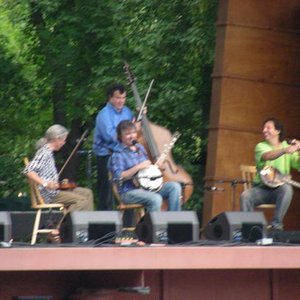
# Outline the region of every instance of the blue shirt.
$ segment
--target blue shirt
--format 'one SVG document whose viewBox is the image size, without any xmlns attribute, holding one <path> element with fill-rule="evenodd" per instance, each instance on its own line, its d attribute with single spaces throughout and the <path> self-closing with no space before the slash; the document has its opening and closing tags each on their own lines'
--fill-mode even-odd
<svg viewBox="0 0 300 300">
<path fill-rule="evenodd" d="M 96 122 L 94 134 L 93 147 L 93 152 L 98 156 L 103 156 L 110 155 L 118 143 L 117 138 L 116 129 L 119 123 L 124 120 L 133 120 L 134 115 L 130 109 L 126 106 L 123 107 L 121 111 L 116 110 L 116 109 L 109 101 L 104 108 L 99 112 L 96 118 Z"/>
<path fill-rule="evenodd" d="M 109 168 L 112 174 L 113 179 L 118 183 L 119 194 L 123 194 L 131 190 L 136 189 L 136 187 L 132 179 L 126 180 L 122 180 L 121 176 L 122 172 L 127 170 L 144 161 L 149 159 L 148 158 L 145 148 L 140 144 L 136 144 L 137 149 L 135 152 L 128 147 L 123 144 L 120 143 L 119 142 L 114 152 L 111 157 L 109 164 Z"/>
</svg>

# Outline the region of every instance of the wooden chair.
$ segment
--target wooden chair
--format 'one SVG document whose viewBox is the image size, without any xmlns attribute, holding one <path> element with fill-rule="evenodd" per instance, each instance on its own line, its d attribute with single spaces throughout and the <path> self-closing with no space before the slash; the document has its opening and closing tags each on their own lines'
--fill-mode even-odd
<svg viewBox="0 0 300 300">
<path fill-rule="evenodd" d="M 43 210 L 50 210 L 54 209 L 63 210 L 63 216 L 57 227 L 58 229 L 67 211 L 66 207 L 62 204 L 56 203 L 46 203 L 41 195 L 37 185 L 34 181 L 28 178 L 30 194 L 31 198 L 31 207 L 36 210 L 36 215 L 32 233 L 31 243 L 33 246 L 36 242 L 37 236 L 39 234 L 49 234 L 53 233 L 58 230 L 56 229 L 40 229 L 40 224 L 41 214 Z M 29 162 L 28 158 L 23 159 L 26 167 L 29 163 Z"/>
<path fill-rule="evenodd" d="M 140 219 L 144 216 L 145 212 L 144 206 L 141 204 L 127 204 L 123 203 L 120 195 L 118 191 L 117 183 L 116 182 L 112 180 L 112 176 L 109 172 L 109 177 L 112 183 L 112 187 L 113 193 L 115 197 L 118 202 L 117 209 L 122 213 L 122 217 L 123 219 L 124 212 L 127 210 L 132 210 L 134 211 L 135 223 L 136 225 Z"/>
<path fill-rule="evenodd" d="M 242 174 L 242 179 L 246 182 L 242 185 L 244 186 L 244 190 L 246 190 L 252 187 L 252 184 L 257 172 L 256 166 L 248 165 L 240 165 L 240 170 Z M 271 209 L 275 208 L 276 205 L 274 204 L 262 204 L 256 207 L 256 208 L 260 209 L 271 208 Z"/>
</svg>

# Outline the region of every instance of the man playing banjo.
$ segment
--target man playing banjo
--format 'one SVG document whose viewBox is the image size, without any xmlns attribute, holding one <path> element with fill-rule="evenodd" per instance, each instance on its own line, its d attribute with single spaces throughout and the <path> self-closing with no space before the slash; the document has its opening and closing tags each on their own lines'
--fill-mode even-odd
<svg viewBox="0 0 300 300">
<path fill-rule="evenodd" d="M 117 135 L 119 143 L 115 149 L 110 161 L 109 166 L 114 181 L 118 183 L 118 188 L 122 201 L 127 204 L 143 204 L 148 212 L 153 211 L 160 211 L 163 199 L 166 199 L 168 204 L 168 210 L 173 211 L 181 211 L 181 205 L 180 201 L 182 189 L 180 184 L 176 182 L 167 182 L 163 183 L 153 191 L 137 186 L 135 181 L 135 177 L 138 172 L 147 168 L 152 168 L 153 165 L 148 157 L 144 147 L 140 144 L 136 142 L 137 138 L 137 131 L 135 125 L 130 121 L 121 121 L 117 127 Z M 154 174 L 150 176 L 149 180 L 157 181 L 161 181 L 161 175 Z"/>
<path fill-rule="evenodd" d="M 254 187 L 243 192 L 241 196 L 240 203 L 242 211 L 253 211 L 254 207 L 263 204 L 268 204 L 275 203 L 276 207 L 271 225 L 273 230 L 283 230 L 283 219 L 290 205 L 293 194 L 293 189 L 288 180 L 285 180 L 280 183 L 280 178 L 286 177 L 290 175 L 291 169 L 296 169 L 300 172 L 300 161 L 299 156 L 300 142 L 294 139 L 289 144 L 284 138 L 284 128 L 280 121 L 274 118 L 268 118 L 263 124 L 263 129 L 262 131 L 264 140 L 256 145 L 255 150 L 255 157 L 257 170 L 257 174 L 254 180 Z M 270 174 L 274 177 L 273 182 L 269 181 Z M 270 172 L 271 168 L 274 172 Z"/>
</svg>

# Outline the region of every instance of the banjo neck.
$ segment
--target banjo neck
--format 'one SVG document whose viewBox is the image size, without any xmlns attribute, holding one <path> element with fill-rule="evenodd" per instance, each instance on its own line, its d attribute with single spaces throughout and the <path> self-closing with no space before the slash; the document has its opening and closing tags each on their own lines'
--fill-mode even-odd
<svg viewBox="0 0 300 300">
<path fill-rule="evenodd" d="M 160 165 L 158 164 L 163 163 L 171 149 L 172 149 L 174 145 L 180 136 L 180 134 L 179 132 L 175 132 L 173 135 L 169 144 L 165 145 L 164 150 L 158 158 L 156 162 L 155 161 L 155 165 Z"/>
<path fill-rule="evenodd" d="M 287 179 L 283 179 L 284 182 L 289 184 L 295 187 L 300 188 L 300 183 L 295 181 L 291 179 L 285 178 Z"/>
<path fill-rule="evenodd" d="M 260 172 L 260 176 L 262 180 L 262 181 L 266 186 L 274 188 L 282 185 L 285 183 L 287 183 L 295 187 L 300 188 L 300 183 L 293 180 L 291 178 L 289 175 L 285 175 L 275 168 L 270 166 L 265 166 Z"/>
</svg>

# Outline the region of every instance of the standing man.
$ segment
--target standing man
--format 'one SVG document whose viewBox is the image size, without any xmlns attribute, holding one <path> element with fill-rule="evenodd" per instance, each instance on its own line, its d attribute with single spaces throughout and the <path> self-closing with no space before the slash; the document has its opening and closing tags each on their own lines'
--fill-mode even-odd
<svg viewBox="0 0 300 300">
<path fill-rule="evenodd" d="M 107 98 L 108 102 L 104 108 L 100 110 L 96 118 L 96 122 L 94 134 L 93 151 L 97 155 L 98 193 L 99 198 L 97 210 L 109 210 L 113 209 L 113 197 L 111 184 L 109 178 L 107 166 L 108 161 L 114 149 L 117 144 L 116 129 L 119 123 L 123 120 L 127 120 L 132 121 L 134 117 L 133 112 L 125 105 L 126 99 L 126 90 L 122 84 L 117 83 L 108 88 L 107 93 Z"/>
<path fill-rule="evenodd" d="M 276 207 L 271 225 L 273 230 L 283 230 L 283 219 L 290 205 L 293 194 L 293 190 L 291 184 L 285 183 L 275 188 L 267 186 L 263 183 L 259 175 L 260 171 L 266 166 L 272 167 L 285 175 L 289 175 L 292 168 L 300 171 L 299 151 L 300 147 L 300 142 L 297 140 L 292 140 L 289 145 L 284 139 L 284 128 L 281 122 L 274 118 L 268 118 L 263 124 L 263 129 L 262 131 L 264 140 L 256 145 L 255 150 L 255 157 L 257 170 L 258 174 L 254 180 L 254 187 L 243 192 L 241 196 L 240 203 L 242 211 L 253 211 L 255 207 L 261 204 L 266 204 L 275 203 Z"/>
</svg>

